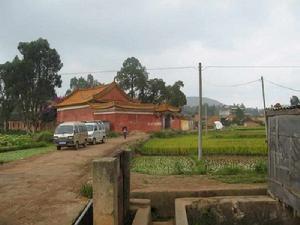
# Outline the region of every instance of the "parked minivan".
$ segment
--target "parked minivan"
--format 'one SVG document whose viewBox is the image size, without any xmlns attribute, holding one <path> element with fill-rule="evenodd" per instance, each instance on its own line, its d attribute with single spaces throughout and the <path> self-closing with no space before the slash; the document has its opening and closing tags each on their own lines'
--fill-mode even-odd
<svg viewBox="0 0 300 225">
<path fill-rule="evenodd" d="M 106 139 L 106 133 L 104 124 L 100 121 L 96 121 L 98 122 L 85 122 L 85 126 L 87 127 L 88 133 L 88 142 L 92 144 L 101 143 L 99 142 L 104 143 Z"/>
<path fill-rule="evenodd" d="M 84 123 L 78 122 L 66 122 L 57 126 L 57 127 L 54 134 L 54 142 L 56 145 L 58 150 L 65 146 L 74 147 L 76 150 L 80 148 L 78 147 L 81 145 L 85 147 L 87 143 L 88 138 L 88 134 L 87 129 Z"/>
</svg>

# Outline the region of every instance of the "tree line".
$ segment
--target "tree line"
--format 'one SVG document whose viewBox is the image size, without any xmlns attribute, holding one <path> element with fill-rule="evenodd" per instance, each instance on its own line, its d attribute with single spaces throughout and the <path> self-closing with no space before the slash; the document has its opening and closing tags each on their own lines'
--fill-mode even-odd
<svg viewBox="0 0 300 225">
<path fill-rule="evenodd" d="M 177 81 L 172 85 L 166 85 L 165 80 L 156 78 L 149 79 L 148 74 L 146 67 L 142 65 L 138 59 L 134 57 L 131 57 L 126 59 L 123 63 L 121 69 L 117 73 L 115 80 L 119 85 L 131 98 L 136 99 L 143 103 L 153 103 L 155 104 L 166 103 L 170 104 L 174 106 L 181 107 L 186 104 L 186 97 L 181 88 L 185 86 L 181 80 Z M 84 88 L 92 87 L 102 84 L 92 76 L 94 75 L 89 74 L 86 79 L 83 77 L 73 77 L 70 81 L 70 89 L 67 90 L 66 95 L 77 89 Z"/>
<path fill-rule="evenodd" d="M 0 126 L 6 124 L 7 127 L 13 111 L 17 111 L 22 118 L 18 118 L 23 121 L 27 128 L 31 128 L 36 129 L 41 121 L 50 121 L 55 119 L 56 112 L 49 108 L 49 101 L 58 100 L 62 98 L 57 97 L 56 88 L 60 88 L 62 84 L 62 80 L 59 72 L 63 65 L 56 49 L 50 47 L 49 42 L 45 39 L 39 38 L 38 40 L 27 42 L 20 42 L 17 47 L 21 57 L 17 56 L 12 60 L 0 65 Z M 144 103 L 155 103 L 153 104 L 166 103 L 180 107 L 186 104 L 186 97 L 181 89 L 184 85 L 182 81 L 177 81 L 172 85 L 168 85 L 161 79 L 149 79 L 146 67 L 142 66 L 138 59 L 132 57 L 126 59 L 115 77 L 115 81 L 127 92 L 130 97 L 137 99 Z M 92 76 L 94 75 L 89 74 L 86 79 L 82 77 L 73 77 L 70 81 L 70 89 L 67 90 L 66 95 L 79 88 L 85 88 L 92 87 L 102 84 Z"/>
</svg>

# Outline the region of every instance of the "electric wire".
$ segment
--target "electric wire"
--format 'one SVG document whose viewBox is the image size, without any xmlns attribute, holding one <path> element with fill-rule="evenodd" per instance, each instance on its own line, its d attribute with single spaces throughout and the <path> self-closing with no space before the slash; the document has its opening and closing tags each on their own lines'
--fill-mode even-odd
<svg viewBox="0 0 300 225">
<path fill-rule="evenodd" d="M 278 87 L 286 89 L 297 92 L 300 92 L 300 90 L 298 89 L 291 88 L 284 85 L 282 85 L 267 79 L 265 79 L 267 82 Z"/>
</svg>

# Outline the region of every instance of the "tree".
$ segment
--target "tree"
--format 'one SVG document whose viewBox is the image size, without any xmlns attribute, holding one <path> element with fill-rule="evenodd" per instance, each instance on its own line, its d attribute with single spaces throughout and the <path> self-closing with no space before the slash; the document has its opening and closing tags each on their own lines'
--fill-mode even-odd
<svg viewBox="0 0 300 225">
<path fill-rule="evenodd" d="M 143 102 L 153 103 L 155 104 L 164 102 L 166 98 L 167 92 L 165 82 L 161 79 L 154 78 L 147 81 L 147 85 L 146 89 L 145 98 Z"/>
<path fill-rule="evenodd" d="M 240 125 L 241 124 L 243 124 L 245 118 L 245 114 L 243 108 L 242 108 L 239 106 L 237 106 L 237 108 L 235 112 L 235 122 Z"/>
<path fill-rule="evenodd" d="M 71 78 L 70 81 L 70 90 L 69 88 L 66 92 L 66 95 L 68 95 L 73 91 L 77 89 L 88 88 L 94 87 L 99 85 L 101 84 L 98 80 L 94 79 L 93 75 L 89 74 L 88 74 L 86 79 L 82 77 L 77 78 L 75 77 Z"/>
<path fill-rule="evenodd" d="M 166 91 L 167 95 L 166 98 L 166 102 L 172 105 L 177 107 L 181 107 L 185 105 L 186 105 L 187 102 L 185 94 L 181 91 L 181 88 L 185 86 L 184 85 L 182 81 L 176 81 L 172 86 L 170 85 L 166 87 Z"/>
<path fill-rule="evenodd" d="M 300 104 L 299 98 L 297 96 L 293 96 L 290 98 L 290 102 L 291 106 L 295 106 Z"/>
<path fill-rule="evenodd" d="M 2 125 L 5 122 L 6 127 L 3 128 L 6 130 L 8 129 L 8 121 L 10 117 L 11 113 L 15 107 L 17 99 L 16 98 L 14 86 L 14 78 L 16 75 L 16 68 L 19 62 L 18 56 L 11 62 L 12 63 L 8 62 L 4 63 L 6 64 L 0 65 L 0 116 Z"/>
<path fill-rule="evenodd" d="M 61 62 L 60 57 L 56 50 L 51 48 L 47 40 L 42 38 L 31 42 L 19 42 L 18 48 L 23 58 L 19 60 L 18 64 L 14 65 L 16 70 L 13 78 L 14 82 L 14 91 L 20 105 L 24 117 L 24 121 L 29 129 L 33 124 L 34 129 L 37 127 L 40 119 L 40 113 L 46 101 L 52 99 L 56 96 L 55 87 L 61 87 L 62 80 L 60 75 L 58 75 L 58 71 L 62 68 L 63 64 Z"/>
<path fill-rule="evenodd" d="M 122 68 L 118 71 L 116 76 L 115 79 L 123 90 L 128 91 L 129 96 L 132 98 L 138 97 L 141 101 L 145 98 L 146 86 L 147 86 L 148 74 L 145 67 L 141 65 L 141 64 L 137 58 L 131 57 L 132 58 L 127 58 L 123 63 Z"/>
</svg>

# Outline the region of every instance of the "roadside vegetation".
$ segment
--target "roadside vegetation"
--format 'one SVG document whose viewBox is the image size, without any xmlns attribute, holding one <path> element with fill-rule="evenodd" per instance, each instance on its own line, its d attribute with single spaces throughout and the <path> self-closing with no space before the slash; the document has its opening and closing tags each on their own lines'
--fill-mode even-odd
<svg viewBox="0 0 300 225">
<path fill-rule="evenodd" d="M 31 134 L 16 133 L 0 134 L 0 163 L 8 162 L 20 159 L 23 159 L 31 156 L 36 155 L 42 154 L 53 150 L 52 139 L 53 133 L 48 131 L 44 131 L 39 133 Z"/>
<path fill-rule="evenodd" d="M 265 182 L 267 171 L 267 147 L 265 141 L 265 135 L 263 127 L 250 129 L 239 127 L 234 128 L 221 131 L 210 131 L 207 135 L 203 137 L 203 152 L 204 156 L 201 162 L 197 160 L 197 133 L 190 133 L 170 131 L 153 133 L 148 141 L 132 147 L 138 156 L 133 159 L 132 166 L 132 171 L 135 172 L 154 175 L 206 175 L 212 178 L 228 183 L 258 183 Z"/>
</svg>

